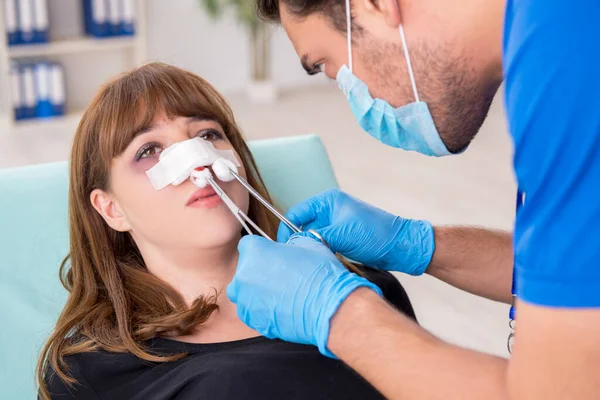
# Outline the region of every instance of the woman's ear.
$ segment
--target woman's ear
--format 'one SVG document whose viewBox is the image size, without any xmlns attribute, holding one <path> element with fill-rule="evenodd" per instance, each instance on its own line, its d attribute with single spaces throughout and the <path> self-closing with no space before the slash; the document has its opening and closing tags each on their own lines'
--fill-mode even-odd
<svg viewBox="0 0 600 400">
<path fill-rule="evenodd" d="M 401 0 L 362 0 L 364 4 L 365 9 L 369 12 L 377 14 L 378 17 L 383 19 L 387 25 L 392 28 L 396 28 L 401 24 L 401 19 L 398 2 Z"/>
<path fill-rule="evenodd" d="M 93 207 L 102 217 L 111 228 L 117 231 L 122 232 L 130 231 L 131 227 L 120 207 L 117 201 L 109 194 L 99 189 L 94 189 L 90 195 L 90 200 Z"/>
</svg>

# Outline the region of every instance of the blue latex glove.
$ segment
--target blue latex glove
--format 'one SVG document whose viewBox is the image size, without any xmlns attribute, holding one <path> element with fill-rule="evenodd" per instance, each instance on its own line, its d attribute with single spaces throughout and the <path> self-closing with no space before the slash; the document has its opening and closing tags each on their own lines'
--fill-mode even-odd
<svg viewBox="0 0 600 400">
<path fill-rule="evenodd" d="M 269 241 L 257 235 L 243 237 L 238 246 L 240 254 L 236 274 L 227 288 L 227 297 L 237 305 L 237 315 L 248 326 L 269 338 L 279 338 L 287 341 L 317 346 L 322 354 L 334 358 L 333 354 L 328 351 L 327 344 L 331 319 L 341 304 L 351 292 L 360 287 L 368 287 L 381 295 L 381 290 L 371 282 L 347 270 L 330 250 L 321 243 L 307 237 L 292 237 L 287 245 Z"/>
<path fill-rule="evenodd" d="M 287 214 L 288 219 L 305 230 L 312 229 L 318 232 L 329 244 L 333 252 L 338 252 L 350 259 L 368 266 L 385 270 L 402 272 L 412 275 L 422 275 L 430 263 L 434 250 L 434 232 L 431 224 L 426 221 L 404 219 L 367 204 L 344 193 L 336 188 L 309 199 L 292 208 Z M 278 241 L 283 243 L 287 241 L 292 231 L 281 223 L 278 233 Z"/>
</svg>

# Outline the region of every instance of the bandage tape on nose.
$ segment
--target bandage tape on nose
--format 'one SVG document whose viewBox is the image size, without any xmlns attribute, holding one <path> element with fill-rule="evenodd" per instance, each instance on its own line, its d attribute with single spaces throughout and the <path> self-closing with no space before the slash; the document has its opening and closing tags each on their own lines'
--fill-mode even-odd
<svg viewBox="0 0 600 400">
<path fill-rule="evenodd" d="M 194 138 L 176 143 L 163 151 L 159 157 L 159 162 L 146 172 L 149 179 L 155 190 L 161 190 L 170 184 L 175 185 L 179 185 L 190 177 L 191 172 L 196 168 L 210 166 L 218 159 L 224 159 L 229 161 L 238 168 L 240 164 L 232 150 L 220 150 L 215 148 L 213 144 L 200 138 Z"/>
</svg>

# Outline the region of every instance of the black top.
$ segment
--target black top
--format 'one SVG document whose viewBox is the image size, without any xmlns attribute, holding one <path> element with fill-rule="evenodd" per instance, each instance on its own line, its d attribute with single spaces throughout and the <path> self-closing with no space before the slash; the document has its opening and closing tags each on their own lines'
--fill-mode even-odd
<svg viewBox="0 0 600 400">
<path fill-rule="evenodd" d="M 65 358 L 71 369 L 70 373 L 79 383 L 71 389 L 52 373 L 49 374 L 49 388 L 52 399 L 163 400 L 169 399 L 186 400 L 208 399 L 213 400 L 228 399 L 286 399 L 345 399 L 384 399 L 375 389 L 341 361 L 322 356 L 315 347 L 257 337 L 230 342 L 207 344 L 193 344 L 160 338 L 151 339 L 146 345 L 153 351 L 162 354 L 176 354 L 184 352 L 189 354 L 181 360 L 163 363 L 151 363 L 143 361 L 130 354 L 121 354 L 99 351 L 76 354 Z M 368 278 L 381 287 L 388 301 L 414 319 L 414 312 L 405 291 L 397 280 L 389 273 L 365 269 Z"/>
</svg>

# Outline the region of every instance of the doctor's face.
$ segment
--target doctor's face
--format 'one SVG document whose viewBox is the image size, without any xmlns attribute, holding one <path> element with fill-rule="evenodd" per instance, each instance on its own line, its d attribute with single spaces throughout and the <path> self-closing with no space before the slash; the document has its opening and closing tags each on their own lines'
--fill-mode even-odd
<svg viewBox="0 0 600 400">
<path fill-rule="evenodd" d="M 454 32 L 444 22 L 444 16 L 426 9 L 416 10 L 416 5 L 403 10 L 404 28 L 418 93 L 421 101 L 427 102 L 440 135 L 446 146 L 452 152 L 459 152 L 467 147 L 482 125 L 501 80 L 501 71 L 491 67 L 482 57 L 476 46 L 459 41 L 462 31 Z M 391 13 L 383 7 L 395 7 L 395 1 L 386 0 L 376 3 L 371 0 L 352 1 L 352 37 L 353 73 L 368 86 L 371 96 L 385 100 L 396 108 L 415 101 L 398 27 L 399 19 L 396 24 Z M 322 73 L 334 80 L 341 66 L 349 64 L 344 1 L 336 2 L 338 6 L 331 9 L 328 15 L 318 11 L 305 16 L 300 16 L 289 8 L 286 0 L 279 1 L 279 15 L 281 23 L 293 45 L 303 67 L 310 76 Z"/>
</svg>

